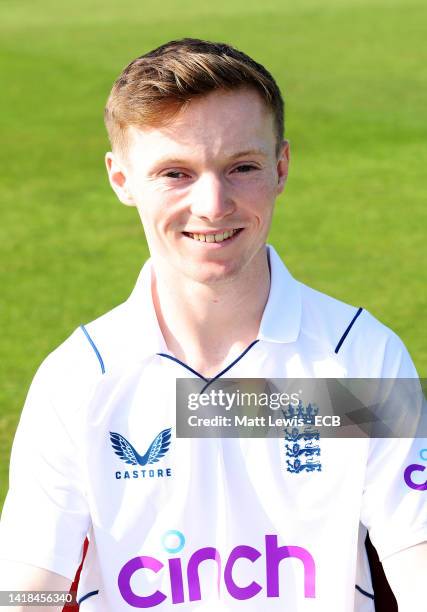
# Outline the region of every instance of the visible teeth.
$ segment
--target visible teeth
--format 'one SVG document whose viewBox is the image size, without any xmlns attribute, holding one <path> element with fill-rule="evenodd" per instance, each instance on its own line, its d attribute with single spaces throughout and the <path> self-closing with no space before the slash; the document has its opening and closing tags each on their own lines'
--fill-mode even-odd
<svg viewBox="0 0 427 612">
<path fill-rule="evenodd" d="M 195 234 L 189 233 L 188 235 L 192 238 L 196 240 L 210 243 L 217 242 L 221 242 L 234 235 L 238 230 L 230 230 L 222 233 L 214 234 Z"/>
<path fill-rule="evenodd" d="M 223 234 L 215 234 L 215 242 L 221 242 L 226 239 L 232 234 L 228 232 L 224 232 Z"/>
</svg>

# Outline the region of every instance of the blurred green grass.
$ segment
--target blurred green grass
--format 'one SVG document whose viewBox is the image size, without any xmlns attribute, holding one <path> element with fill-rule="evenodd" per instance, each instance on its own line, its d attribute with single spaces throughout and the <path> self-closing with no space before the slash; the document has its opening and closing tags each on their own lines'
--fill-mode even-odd
<svg viewBox="0 0 427 612">
<path fill-rule="evenodd" d="M 0 504 L 5 497 L 10 446 L 29 383 L 40 361 L 82 322 L 89 321 L 126 298 L 148 253 L 137 213 L 118 204 L 108 186 L 102 157 L 108 145 L 102 122 L 102 109 L 113 81 L 127 61 L 170 39 L 191 36 L 227 41 L 254 56 L 272 71 L 285 93 L 287 104 L 287 134 L 292 146 L 292 168 L 286 193 L 278 202 L 271 238 L 296 278 L 349 303 L 363 306 L 403 337 L 422 376 L 427 374 L 427 352 L 424 317 L 426 312 L 425 183 L 427 125 L 425 121 L 427 57 L 423 25 L 427 19 L 427 4 L 402 0 L 301 0 L 297 3 L 276 0 L 197 3 L 193 0 L 159 2 L 126 0 L 119 4 L 109 0 L 60 4 L 46 0 L 6 0 L 0 6 L 0 60 L 2 80 L 0 103 L 1 154 L 2 158 L 0 246 L 1 255 L 0 350 L 2 381 L 0 392 Z"/>
</svg>

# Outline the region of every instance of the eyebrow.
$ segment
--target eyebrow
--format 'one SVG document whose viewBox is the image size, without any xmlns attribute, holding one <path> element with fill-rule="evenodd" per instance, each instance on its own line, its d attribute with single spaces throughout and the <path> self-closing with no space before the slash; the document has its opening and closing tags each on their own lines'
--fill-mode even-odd
<svg viewBox="0 0 427 612">
<path fill-rule="evenodd" d="M 241 157 L 252 156 L 256 156 L 267 157 L 268 153 L 265 149 L 261 148 L 254 148 L 237 152 L 232 154 L 228 156 L 230 160 L 233 160 Z M 171 158 L 165 157 L 156 161 L 155 167 L 161 166 L 166 164 L 177 165 L 184 165 L 188 164 L 189 159 L 185 159 L 176 157 Z"/>
<path fill-rule="evenodd" d="M 231 155 L 230 158 L 233 159 L 240 157 L 250 156 L 251 155 L 262 156 L 266 157 L 268 154 L 266 150 L 262 148 L 253 148 L 255 149 L 250 149 L 242 151 L 236 153 Z"/>
</svg>

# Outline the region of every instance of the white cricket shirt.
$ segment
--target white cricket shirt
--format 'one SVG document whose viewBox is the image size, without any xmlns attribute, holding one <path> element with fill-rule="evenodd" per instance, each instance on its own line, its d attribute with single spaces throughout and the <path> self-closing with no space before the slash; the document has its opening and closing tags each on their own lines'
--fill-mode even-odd
<svg viewBox="0 0 427 612">
<path fill-rule="evenodd" d="M 82 612 L 122 612 L 138 609 L 201 611 L 258 610 L 301 612 L 363 612 L 373 610 L 372 588 L 362 547 L 366 527 L 381 559 L 427 539 L 427 493 L 407 487 L 402 476 L 406 466 L 418 462 L 425 440 L 320 439 L 312 468 L 289 463 L 283 439 L 177 439 L 175 432 L 175 378 L 194 377 L 194 372 L 169 354 L 160 331 L 150 295 L 151 264 L 148 260 L 128 301 L 76 332 L 44 361 L 32 383 L 16 434 L 11 457 L 10 486 L 2 516 L 0 535 L 0 557 L 37 565 L 72 579 L 81 560 L 83 540 L 89 537 L 89 550 L 83 566 L 78 593 Z M 222 377 L 238 378 L 337 377 L 413 377 L 417 374 L 404 346 L 397 336 L 367 313 L 322 294 L 294 280 L 272 247 L 268 247 L 271 272 L 271 288 L 256 342 L 225 370 Z"/>
</svg>

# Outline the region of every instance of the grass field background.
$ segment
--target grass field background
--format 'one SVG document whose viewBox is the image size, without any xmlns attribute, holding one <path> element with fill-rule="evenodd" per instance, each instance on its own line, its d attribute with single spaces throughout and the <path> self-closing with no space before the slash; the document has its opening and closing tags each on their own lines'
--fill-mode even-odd
<svg viewBox="0 0 427 612">
<path fill-rule="evenodd" d="M 425 41 L 426 3 L 407 0 L 264 0 L 260 2 L 218 0 L 214 3 L 130 0 L 61 3 L 44 0 L 3 0 L 0 6 L 1 90 L 1 203 L 0 348 L 1 376 L 0 399 L 0 507 L 6 494 L 8 462 L 12 438 L 30 381 L 41 360 L 82 322 L 87 322 L 127 298 L 148 251 L 136 211 L 119 205 L 107 183 L 102 156 L 108 146 L 102 120 L 103 106 L 114 79 L 129 60 L 172 38 L 190 36 L 220 40 L 234 44 L 266 65 L 276 77 L 287 99 L 287 136 L 292 143 L 292 167 L 285 195 L 278 202 L 271 239 L 297 279 L 350 303 L 365 307 L 403 337 L 421 374 L 427 376 L 426 318 L 426 280 L 427 48 Z"/>
</svg>

